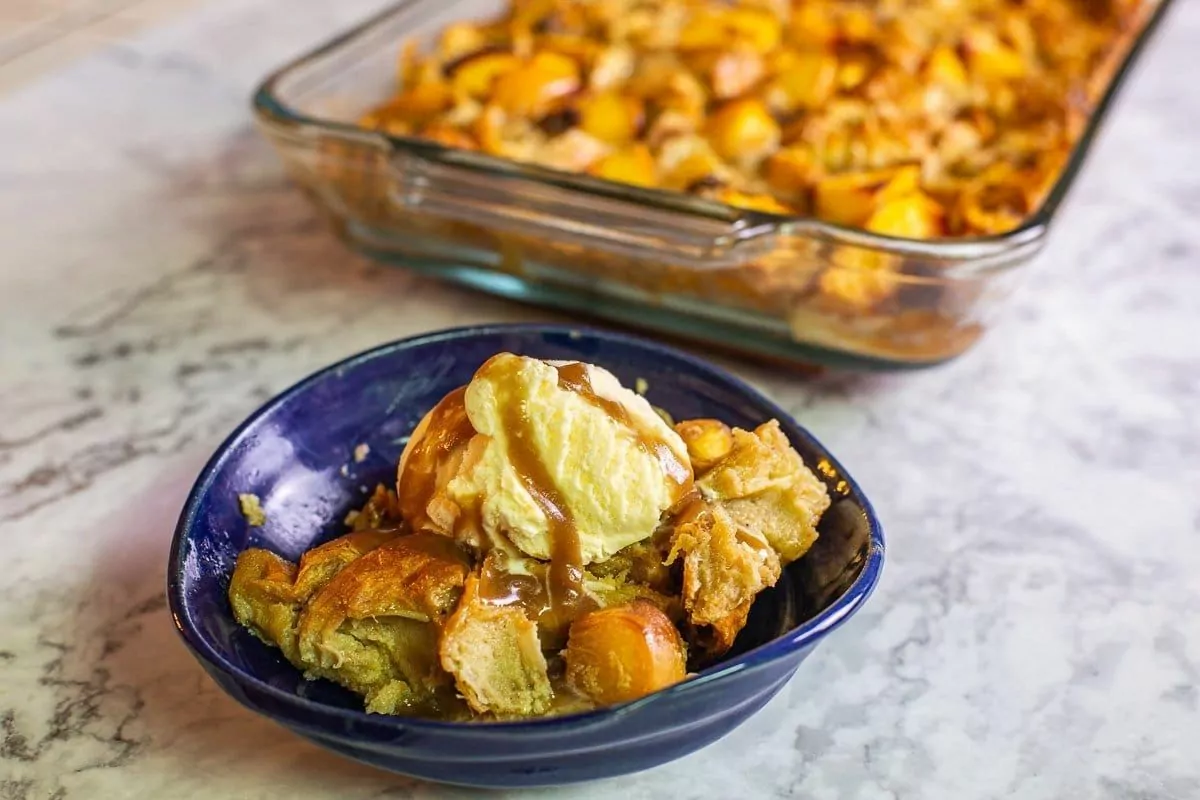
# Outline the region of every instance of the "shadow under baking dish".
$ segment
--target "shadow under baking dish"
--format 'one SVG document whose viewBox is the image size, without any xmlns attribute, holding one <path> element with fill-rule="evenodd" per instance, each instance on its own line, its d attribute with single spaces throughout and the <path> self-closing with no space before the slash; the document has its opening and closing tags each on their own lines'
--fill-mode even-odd
<svg viewBox="0 0 1200 800">
<path fill-rule="evenodd" d="M 434 781 L 486 787 L 556 785 L 631 773 L 678 758 L 724 736 L 774 697 L 820 640 L 860 608 L 879 580 L 884 554 L 883 533 L 866 498 L 833 457 L 779 407 L 729 373 L 679 351 L 627 335 L 558 326 L 518 325 L 455 329 L 389 344 L 348 359 L 309 377 L 261 407 L 220 446 L 197 480 L 177 526 L 168 565 L 168 596 L 174 621 L 186 645 L 218 684 L 241 704 L 336 752 L 385 769 Z M 778 585 L 760 595 L 733 651 L 719 663 L 682 683 L 627 704 L 569 716 L 509 722 L 465 723 L 366 714 L 360 698 L 326 681 L 308 681 L 278 653 L 235 624 L 226 594 L 236 556 L 249 546 L 265 547 L 293 561 L 314 545 L 345 532 L 342 520 L 379 482 L 390 483 L 403 445 L 421 417 L 447 392 L 468 382 L 480 364 L 501 350 L 546 359 L 579 360 L 604 366 L 629 386 L 645 380 L 648 400 L 678 418 L 713 417 L 747 429 L 774 417 L 805 460 L 827 484 L 834 502 L 820 524 L 820 537 L 812 551 L 786 569 Z M 237 501 L 241 493 L 258 495 L 267 519 L 261 527 L 248 526 Z"/>
</svg>

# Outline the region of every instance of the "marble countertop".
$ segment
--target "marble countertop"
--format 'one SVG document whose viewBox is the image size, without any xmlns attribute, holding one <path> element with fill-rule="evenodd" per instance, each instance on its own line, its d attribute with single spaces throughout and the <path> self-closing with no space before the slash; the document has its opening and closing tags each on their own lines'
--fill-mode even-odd
<svg viewBox="0 0 1200 800">
<path fill-rule="evenodd" d="M 351 255 L 327 232 L 250 124 L 247 94 L 265 70 L 371 11 L 380 0 L 216 0 L 137 26 L 114 11 L 89 47 L 6 86 L 0 104 L 0 799 L 429 797 L 456 794 L 345 762 L 250 714 L 220 693 L 178 642 L 163 602 L 164 568 L 170 532 L 190 483 L 217 442 L 260 401 L 319 366 L 382 341 L 447 325 L 552 316 L 375 266 Z M 801 379 L 738 365 L 835 450 L 871 494 L 890 534 L 890 563 L 870 606 L 815 653 L 776 701 L 730 737 L 682 761 L 645 774 L 578 788 L 573 797 L 704 797 L 905 798 L 1200 798 L 1200 293 L 1200 98 L 1193 81 L 1200 3 L 1179 2 L 1128 85 L 1050 243 L 1002 326 L 967 356 L 942 368 L 909 374 Z"/>
</svg>

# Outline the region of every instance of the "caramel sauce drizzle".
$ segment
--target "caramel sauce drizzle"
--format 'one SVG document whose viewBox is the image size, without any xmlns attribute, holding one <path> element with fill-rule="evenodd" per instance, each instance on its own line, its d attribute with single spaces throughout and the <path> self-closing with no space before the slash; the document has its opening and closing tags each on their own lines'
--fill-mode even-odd
<svg viewBox="0 0 1200 800">
<path fill-rule="evenodd" d="M 438 465 L 444 458 L 465 444 L 476 434 L 466 412 L 465 399 L 466 385 L 446 395 L 430 413 L 426 430 L 422 439 L 417 442 L 409 456 L 397 487 L 399 505 L 401 509 L 409 510 L 416 518 L 409 520 L 414 530 L 419 530 L 429 521 L 424 505 L 436 490 Z"/>
<path fill-rule="evenodd" d="M 497 403 L 507 438 L 509 460 L 521 483 L 547 519 L 551 546 L 549 578 L 547 588 L 550 610 L 559 613 L 568 612 L 579 607 L 584 600 L 582 551 L 576 523 L 566 503 L 534 445 L 533 429 L 526 406 L 513 395 L 513 386 L 516 380 L 515 370 L 519 368 L 519 359 L 504 361 L 506 372 L 497 376 Z"/>
<path fill-rule="evenodd" d="M 585 363 L 575 362 L 557 367 L 559 388 L 574 392 L 590 404 L 604 411 L 613 419 L 633 432 L 639 449 L 655 458 L 660 464 L 663 471 L 680 489 L 680 496 L 690 487 L 692 472 L 689 465 L 684 462 L 663 438 L 641 420 L 631 415 L 621 403 L 599 395 L 593 387 Z"/>
<path fill-rule="evenodd" d="M 492 377 L 496 386 L 496 401 L 506 438 L 509 461 L 519 481 L 546 518 L 551 550 L 547 576 L 510 574 L 490 558 L 485 564 L 481 582 L 481 595 L 500 605 L 519 604 L 529 616 L 551 627 L 560 627 L 592 605 L 583 590 L 583 556 L 577 523 L 534 442 L 534 430 L 526 405 L 515 396 L 520 360 L 508 359 L 491 364 Z M 620 403 L 596 393 L 585 364 L 576 362 L 556 367 L 559 388 L 573 392 L 633 433 L 638 448 L 657 460 L 666 476 L 677 486 L 676 500 L 691 496 L 693 488 L 691 467 L 674 451 L 663 437 L 632 414 Z M 429 429 L 439 433 L 437 440 L 413 453 L 413 458 L 435 457 L 451 451 L 474 433 L 465 414 L 459 389 L 453 402 L 449 396 L 437 407 Z M 429 482 L 408 489 L 416 496 L 433 491 Z"/>
</svg>

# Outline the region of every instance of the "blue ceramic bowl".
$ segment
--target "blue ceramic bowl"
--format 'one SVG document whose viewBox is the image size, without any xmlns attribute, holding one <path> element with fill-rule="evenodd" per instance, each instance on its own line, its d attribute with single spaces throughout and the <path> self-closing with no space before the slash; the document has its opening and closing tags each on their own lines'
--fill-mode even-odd
<svg viewBox="0 0 1200 800">
<path fill-rule="evenodd" d="M 170 553 L 167 596 L 182 640 L 218 684 L 241 704 L 336 752 L 385 769 L 440 782 L 493 787 L 565 784 L 638 771 L 675 759 L 717 740 L 753 714 L 781 689 L 818 642 L 860 608 L 879 580 L 884 554 L 883 534 L 867 500 L 828 452 L 780 408 L 729 373 L 673 349 L 626 335 L 574 328 L 521 325 L 451 330 L 385 345 L 328 368 L 297 384 L 258 410 L 223 443 L 201 473 L 179 521 Z M 251 546 L 266 547 L 294 561 L 309 547 L 345 532 L 341 520 L 379 482 L 390 483 L 405 440 L 425 412 L 449 391 L 467 382 L 480 364 L 501 350 L 547 359 L 582 360 L 610 368 L 627 386 L 646 379 L 648 400 L 679 418 L 714 417 L 747 428 L 776 417 L 808 465 L 818 465 L 835 501 L 820 525 L 820 540 L 810 553 L 786 569 L 778 585 L 759 596 L 748 624 L 729 657 L 690 680 L 628 704 L 565 717 L 501 723 L 457 723 L 365 714 L 361 699 L 326 681 L 308 682 L 276 652 L 235 624 L 225 592 L 238 553 Z M 239 509 L 239 493 L 257 494 L 267 515 L 265 526 L 249 528 Z M 360 443 L 371 448 L 361 463 L 353 455 Z"/>
</svg>

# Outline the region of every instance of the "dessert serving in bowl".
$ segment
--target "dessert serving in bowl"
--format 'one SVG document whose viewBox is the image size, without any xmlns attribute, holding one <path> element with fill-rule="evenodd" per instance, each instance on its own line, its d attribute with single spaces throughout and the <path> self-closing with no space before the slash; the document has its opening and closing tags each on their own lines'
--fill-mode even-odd
<svg viewBox="0 0 1200 800">
<path fill-rule="evenodd" d="M 175 534 L 168 575 L 169 604 L 184 641 L 215 680 L 241 703 L 332 749 L 384 768 L 435 780 L 486 786 L 558 784 L 637 771 L 688 753 L 727 733 L 775 695 L 816 643 L 860 607 L 880 577 L 883 537 L 868 502 L 833 458 L 777 406 L 726 372 L 668 348 L 623 335 L 549 326 L 499 326 L 431 334 L 381 347 L 315 374 L 262 407 L 219 448 L 194 487 Z"/>
</svg>

